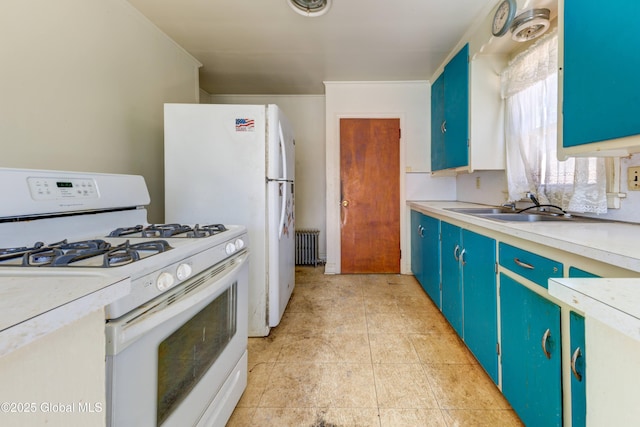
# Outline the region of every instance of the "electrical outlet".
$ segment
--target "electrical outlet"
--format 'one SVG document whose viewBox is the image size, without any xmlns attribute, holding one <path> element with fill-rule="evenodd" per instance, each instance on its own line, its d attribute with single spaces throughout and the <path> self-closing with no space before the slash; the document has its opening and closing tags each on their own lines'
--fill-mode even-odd
<svg viewBox="0 0 640 427">
<path fill-rule="evenodd" d="M 627 176 L 628 190 L 633 191 L 640 191 L 640 166 L 635 166 L 627 168 Z"/>
</svg>

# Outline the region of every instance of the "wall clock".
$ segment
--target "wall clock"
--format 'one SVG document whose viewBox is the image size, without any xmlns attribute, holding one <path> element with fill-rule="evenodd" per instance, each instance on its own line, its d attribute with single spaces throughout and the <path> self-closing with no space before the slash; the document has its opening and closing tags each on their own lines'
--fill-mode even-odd
<svg viewBox="0 0 640 427">
<path fill-rule="evenodd" d="M 492 29 L 492 34 L 497 37 L 500 37 L 507 33 L 515 16 L 517 7 L 516 0 L 503 0 L 499 5 L 495 13 L 493 18 Z"/>
</svg>

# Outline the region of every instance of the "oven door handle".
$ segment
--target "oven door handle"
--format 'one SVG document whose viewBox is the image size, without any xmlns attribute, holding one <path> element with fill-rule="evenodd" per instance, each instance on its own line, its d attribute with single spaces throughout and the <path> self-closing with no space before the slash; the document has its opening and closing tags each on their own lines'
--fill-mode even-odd
<svg viewBox="0 0 640 427">
<path fill-rule="evenodd" d="M 203 283 L 191 289 L 185 290 L 184 285 L 168 291 L 154 305 L 144 305 L 113 321 L 107 322 L 106 327 L 106 347 L 108 355 L 115 355 L 122 351 L 151 330 L 185 311 L 194 307 L 205 306 L 209 303 L 209 299 L 226 288 L 219 283 L 224 280 L 228 284 L 228 277 L 236 273 L 246 265 L 249 257 L 249 252 L 245 251 L 209 269 L 205 273 L 222 269 L 212 276 L 204 279 Z M 194 282 L 201 276 L 197 276 L 190 282 Z"/>
</svg>

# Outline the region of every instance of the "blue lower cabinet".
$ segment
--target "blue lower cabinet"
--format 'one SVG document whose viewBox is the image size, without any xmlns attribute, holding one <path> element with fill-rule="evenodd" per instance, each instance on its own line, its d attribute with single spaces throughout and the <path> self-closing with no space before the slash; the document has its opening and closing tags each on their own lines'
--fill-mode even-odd
<svg viewBox="0 0 640 427">
<path fill-rule="evenodd" d="M 464 341 L 494 382 L 498 384 L 498 360 L 497 345 L 498 339 L 497 322 L 496 259 L 496 243 L 494 239 L 466 230 L 462 230 L 462 238 L 464 253 L 461 257 L 463 290 L 463 329 Z"/>
<path fill-rule="evenodd" d="M 582 427 L 586 426 L 586 409 L 587 353 L 585 335 L 585 322 L 584 317 L 572 311 L 570 314 L 570 356 L 571 360 L 570 364 L 572 373 L 570 385 L 571 399 L 571 418 L 573 427 Z M 569 272 L 569 277 L 578 278 L 596 278 L 600 276 L 574 267 L 570 267 Z"/>
<path fill-rule="evenodd" d="M 570 385 L 571 389 L 571 406 L 572 410 L 571 415 L 572 423 L 572 427 L 586 427 L 586 359 L 585 330 L 584 317 L 574 312 L 570 312 L 570 337 L 571 359 L 571 368 L 572 372 Z"/>
<path fill-rule="evenodd" d="M 426 292 L 436 305 L 441 309 L 441 298 L 440 283 L 441 279 L 440 264 L 440 220 L 427 216 L 423 215 L 421 225 L 422 223 L 423 246 L 421 252 L 423 268 L 422 275 L 422 285 Z"/>
<path fill-rule="evenodd" d="M 569 269 L 569 277 L 572 278 L 598 278 L 599 276 L 581 269 L 571 266 Z"/>
<path fill-rule="evenodd" d="M 445 222 L 441 222 L 442 253 L 442 310 L 443 314 L 496 384 L 498 381 L 497 324 L 496 259 L 496 243 L 493 239 Z"/>
<path fill-rule="evenodd" d="M 500 296 L 502 351 L 503 393 L 525 425 L 529 427 L 562 425 L 561 342 L 560 307 L 504 274 L 500 274 Z"/>
<path fill-rule="evenodd" d="M 457 226 L 444 222 L 441 223 L 442 265 L 442 313 L 461 338 L 463 335 L 463 315 L 462 292 L 462 284 L 460 258 L 463 249 L 461 239 L 461 228 Z"/>
<path fill-rule="evenodd" d="M 422 261 L 422 253 L 423 241 L 421 220 L 424 215 L 417 211 L 411 210 L 411 271 L 422 286 L 423 278 L 422 279 L 424 267 Z"/>
<path fill-rule="evenodd" d="M 440 220 L 425 215 L 412 209 L 411 214 L 411 270 L 418 281 L 425 291 L 438 307 L 441 308 L 440 282 Z"/>
</svg>

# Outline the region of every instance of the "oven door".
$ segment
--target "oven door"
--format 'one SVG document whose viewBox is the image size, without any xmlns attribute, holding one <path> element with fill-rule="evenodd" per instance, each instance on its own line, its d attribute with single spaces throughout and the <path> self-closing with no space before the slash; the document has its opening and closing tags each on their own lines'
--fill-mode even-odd
<svg viewBox="0 0 640 427">
<path fill-rule="evenodd" d="M 107 426 L 161 426 L 224 425 L 234 408 L 246 385 L 246 364 L 248 301 L 248 252 L 244 252 L 188 280 L 175 289 L 119 318 L 107 323 Z"/>
</svg>

